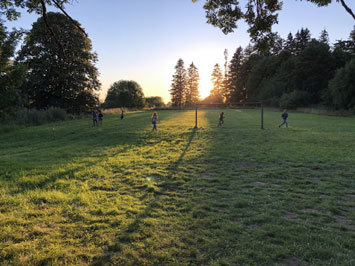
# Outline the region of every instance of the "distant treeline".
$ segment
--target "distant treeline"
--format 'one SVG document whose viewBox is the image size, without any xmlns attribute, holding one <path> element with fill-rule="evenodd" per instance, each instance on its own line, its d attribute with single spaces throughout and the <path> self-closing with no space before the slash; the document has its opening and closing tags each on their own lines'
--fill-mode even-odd
<svg viewBox="0 0 355 266">
<path fill-rule="evenodd" d="M 232 102 L 261 101 L 268 106 L 286 108 L 292 108 L 312 106 L 322 106 L 333 109 L 355 109 L 355 104 L 355 26 L 347 40 L 340 40 L 332 45 L 329 44 L 328 32 L 324 29 L 318 39 L 311 38 L 310 32 L 307 28 L 299 30 L 294 36 L 290 32 L 286 40 L 275 35 L 274 45 L 268 54 L 257 53 L 250 44 L 247 48 L 238 47 L 229 62 L 227 58 L 227 51 L 225 51 L 225 61 L 224 72 L 216 63 L 212 75 L 213 88 L 210 95 L 202 102 Z M 174 82 L 171 89 L 172 103 L 176 106 L 190 105 L 188 101 L 184 100 L 183 94 L 188 94 L 189 87 L 186 85 L 178 87 Z M 178 68 L 179 62 L 176 67 L 177 71 L 173 79 L 180 81 L 185 79 L 178 74 L 182 72 Z M 183 91 L 177 99 L 177 90 Z"/>
</svg>

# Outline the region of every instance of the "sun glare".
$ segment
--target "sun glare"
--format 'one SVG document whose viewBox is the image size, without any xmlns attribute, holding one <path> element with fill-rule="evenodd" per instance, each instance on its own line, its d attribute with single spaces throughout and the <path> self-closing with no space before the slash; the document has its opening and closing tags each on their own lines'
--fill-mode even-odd
<svg viewBox="0 0 355 266">
<path fill-rule="evenodd" d="M 209 95 L 212 88 L 212 84 L 209 77 L 208 76 L 206 77 L 201 77 L 200 82 L 200 89 L 199 87 L 200 96 L 201 100 L 205 98 Z"/>
</svg>

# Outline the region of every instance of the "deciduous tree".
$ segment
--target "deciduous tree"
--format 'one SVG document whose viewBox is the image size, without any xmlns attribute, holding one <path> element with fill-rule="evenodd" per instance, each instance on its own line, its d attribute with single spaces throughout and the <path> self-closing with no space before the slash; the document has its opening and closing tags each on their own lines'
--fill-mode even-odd
<svg viewBox="0 0 355 266">
<path fill-rule="evenodd" d="M 24 80 L 25 73 L 24 68 L 18 65 L 14 65 L 12 59 L 18 39 L 21 33 L 16 31 L 10 32 L 9 33 L 0 21 L 0 117 L 7 113 L 11 113 L 16 109 L 22 104 L 23 96 L 22 92 L 20 88 Z"/>
<path fill-rule="evenodd" d="M 278 23 L 278 13 L 282 8 L 282 0 L 248 0 L 246 5 L 237 0 L 205 0 L 204 8 L 206 11 L 207 24 L 208 23 L 221 29 L 226 34 L 234 31 L 237 27 L 239 21 L 244 20 L 249 26 L 248 31 L 252 40 L 256 45 L 255 47 L 259 50 L 264 52 L 269 50 L 273 43 L 272 26 Z M 351 15 L 355 21 L 354 13 L 344 0 L 306 0 L 315 4 L 319 7 L 326 6 L 333 2 L 339 3 L 343 6 L 347 13 Z M 195 2 L 199 0 L 191 0 Z"/>
<path fill-rule="evenodd" d="M 116 82 L 109 88 L 104 104 L 105 108 L 115 108 L 119 107 L 136 108 L 143 108 L 145 105 L 145 99 L 143 91 L 141 87 L 138 83 L 134 81 L 121 80 Z"/>
<path fill-rule="evenodd" d="M 92 47 L 90 39 L 82 32 L 63 14 L 50 12 L 47 16 L 48 21 L 51 23 L 53 30 L 58 38 L 64 45 L 65 56 L 60 52 L 61 48 L 56 43 L 54 39 L 48 36 L 43 17 L 39 18 L 33 25 L 32 29 L 28 33 L 25 39 L 25 42 L 19 53 L 18 61 L 28 67 L 26 83 L 28 90 L 30 106 L 35 107 L 40 109 L 52 106 L 63 108 L 71 112 L 80 112 L 87 109 L 87 104 L 91 105 L 98 100 L 94 93 L 100 89 L 100 83 L 98 79 L 98 72 L 95 66 L 97 59 L 96 53 L 92 52 Z M 88 101 L 82 102 L 84 98 Z"/>
</svg>

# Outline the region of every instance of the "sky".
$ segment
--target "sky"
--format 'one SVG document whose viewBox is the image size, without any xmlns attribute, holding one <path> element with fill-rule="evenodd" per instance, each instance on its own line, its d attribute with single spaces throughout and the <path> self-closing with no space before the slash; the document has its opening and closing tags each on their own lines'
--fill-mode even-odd
<svg viewBox="0 0 355 266">
<path fill-rule="evenodd" d="M 97 64 L 102 85 L 100 92 L 100 100 L 104 101 L 108 89 L 115 82 L 121 80 L 134 80 L 140 84 L 146 97 L 151 96 L 161 96 L 167 103 L 170 99 L 170 87 L 175 65 L 180 58 L 184 60 L 186 68 L 193 62 L 200 72 L 200 96 L 204 99 L 212 88 L 211 74 L 216 63 L 223 67 L 224 63 L 224 50 L 228 49 L 229 61 L 238 46 L 246 47 L 250 40 L 247 31 L 247 25 L 240 23 L 238 29 L 233 33 L 225 35 L 219 29 L 207 24 L 203 7 L 204 0 L 193 3 L 189 0 L 78 0 L 66 6 L 66 10 L 75 20 L 79 21 L 88 34 L 99 60 Z M 306 1 L 284 0 L 283 10 L 279 13 L 279 24 L 274 26 L 273 30 L 278 32 L 284 40 L 289 32 L 296 33 L 299 29 L 307 27 L 314 38 L 318 38 L 323 28 L 328 31 L 331 43 L 341 39 L 348 39 L 350 33 L 354 26 L 355 22 L 339 3 L 335 2 L 328 6 L 320 8 Z M 6 22 L 7 28 L 18 27 L 30 29 L 32 24 L 38 19 L 38 15 L 22 12 L 21 18 L 14 22 Z M 355 0 L 346 0 L 348 5 L 355 11 Z M 241 0 L 243 7 L 247 0 Z"/>
</svg>

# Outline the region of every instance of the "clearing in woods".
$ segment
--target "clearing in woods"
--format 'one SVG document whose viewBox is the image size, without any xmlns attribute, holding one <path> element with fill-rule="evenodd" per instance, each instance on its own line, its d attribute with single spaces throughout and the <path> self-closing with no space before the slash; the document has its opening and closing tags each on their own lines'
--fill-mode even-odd
<svg viewBox="0 0 355 266">
<path fill-rule="evenodd" d="M 281 112 L 265 111 L 265 130 L 260 130 L 260 110 L 236 110 L 225 110 L 225 125 L 217 129 L 219 110 L 199 110 L 199 130 L 194 130 L 194 111 L 159 111 L 158 133 L 152 133 L 151 112 L 128 113 L 122 121 L 118 115 L 106 115 L 102 127 L 93 127 L 90 119 L 63 122 L 0 133 L 0 265 L 308 265 L 355 265 L 355 141 L 355 118 L 323 116 L 290 112 L 288 129 L 279 127 Z"/>
</svg>

